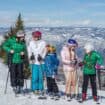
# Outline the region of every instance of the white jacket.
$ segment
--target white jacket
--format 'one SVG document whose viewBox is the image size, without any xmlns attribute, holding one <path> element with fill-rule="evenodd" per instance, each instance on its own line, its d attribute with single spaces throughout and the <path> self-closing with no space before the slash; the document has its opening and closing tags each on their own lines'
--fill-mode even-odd
<svg viewBox="0 0 105 105">
<path fill-rule="evenodd" d="M 33 52 L 35 59 L 34 64 L 40 65 L 40 62 L 38 60 L 38 55 L 39 55 L 44 59 L 46 55 L 46 42 L 42 40 L 35 41 L 34 40 L 30 41 L 28 48 L 28 54 L 29 60 Z M 44 63 L 43 61 L 42 64 Z M 32 63 L 31 61 L 30 63 Z"/>
</svg>

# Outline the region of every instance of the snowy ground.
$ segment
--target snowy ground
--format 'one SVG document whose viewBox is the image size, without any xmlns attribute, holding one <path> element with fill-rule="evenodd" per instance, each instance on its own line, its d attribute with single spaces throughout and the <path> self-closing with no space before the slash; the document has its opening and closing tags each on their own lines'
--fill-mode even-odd
<svg viewBox="0 0 105 105">
<path fill-rule="evenodd" d="M 51 100 L 48 96 L 47 100 L 39 100 L 38 101 L 37 96 L 34 96 L 33 98 L 33 94 L 22 96 L 16 98 L 13 92 L 12 91 L 11 86 L 10 88 L 10 84 L 9 82 L 8 87 L 7 94 L 4 94 L 4 90 L 6 78 L 8 69 L 4 64 L 0 63 L 0 105 L 65 105 L 63 104 L 68 105 L 82 105 L 75 100 L 70 101 L 72 102 L 68 102 L 62 98 L 58 101 Z M 101 93 L 102 98 L 101 103 L 101 105 L 105 105 L 105 93 L 103 90 Z M 83 105 L 87 105 L 92 104 L 90 105 L 95 105 L 94 101 L 91 99 L 89 99 L 89 100 L 83 103 Z M 59 85 L 59 87 L 62 91 L 64 88 L 64 86 L 63 85 Z M 30 88 L 30 83 L 28 80 L 28 88 Z M 88 92 L 88 96 L 90 96 L 90 93 L 92 92 Z"/>
</svg>

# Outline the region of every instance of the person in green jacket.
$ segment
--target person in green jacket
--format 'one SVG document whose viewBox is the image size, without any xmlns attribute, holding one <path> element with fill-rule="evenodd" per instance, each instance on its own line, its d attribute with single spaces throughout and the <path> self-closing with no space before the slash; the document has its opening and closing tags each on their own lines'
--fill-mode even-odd
<svg viewBox="0 0 105 105">
<path fill-rule="evenodd" d="M 3 44 L 3 48 L 4 50 L 4 46 L 11 46 L 12 44 L 16 42 L 16 35 L 10 35 L 10 36 Z M 7 55 L 6 59 L 6 63 L 8 66 L 10 70 L 11 62 L 11 58 L 12 56 L 10 52 L 6 52 L 6 57 Z"/>
<path fill-rule="evenodd" d="M 86 100 L 86 96 L 87 90 L 89 80 L 90 78 L 90 81 L 92 89 L 92 93 L 94 101 L 97 101 L 98 100 L 97 96 L 97 92 L 96 79 L 96 69 L 100 69 L 103 62 L 103 60 L 100 54 L 94 50 L 94 46 L 90 43 L 87 43 L 84 48 L 85 49 L 85 53 L 83 62 L 79 64 L 81 65 L 79 66 L 83 66 L 83 79 L 82 94 L 82 101 L 85 101 Z"/>
<path fill-rule="evenodd" d="M 26 49 L 24 48 L 26 48 L 24 42 L 23 44 L 24 34 L 22 31 L 19 31 L 16 35 L 16 37 L 13 37 L 7 40 L 3 45 L 3 49 L 9 54 L 11 54 L 11 58 L 9 59 L 11 59 L 11 63 L 9 67 L 10 69 L 11 87 L 12 86 L 15 93 L 21 93 L 23 90 L 24 80 L 23 69 L 23 65 L 24 57 Z"/>
</svg>

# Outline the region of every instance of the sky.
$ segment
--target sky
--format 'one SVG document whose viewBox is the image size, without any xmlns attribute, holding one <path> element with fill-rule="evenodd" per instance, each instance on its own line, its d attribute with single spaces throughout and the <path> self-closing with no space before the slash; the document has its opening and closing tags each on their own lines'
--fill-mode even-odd
<svg viewBox="0 0 105 105">
<path fill-rule="evenodd" d="M 0 0 L 0 26 L 5 27 L 13 26 L 19 13 L 21 13 L 24 21 L 25 26 L 86 26 L 105 27 L 105 0 Z"/>
</svg>

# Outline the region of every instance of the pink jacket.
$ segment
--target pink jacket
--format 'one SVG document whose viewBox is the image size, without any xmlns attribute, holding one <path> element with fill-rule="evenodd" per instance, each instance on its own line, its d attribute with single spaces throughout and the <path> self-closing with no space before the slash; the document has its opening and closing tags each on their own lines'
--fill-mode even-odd
<svg viewBox="0 0 105 105">
<path fill-rule="evenodd" d="M 70 60 L 70 53 L 68 47 L 66 45 L 62 48 L 61 53 L 61 57 L 63 65 L 63 70 L 72 71 L 76 70 L 77 66 L 71 63 L 72 62 L 74 61 L 72 60 Z"/>
</svg>

